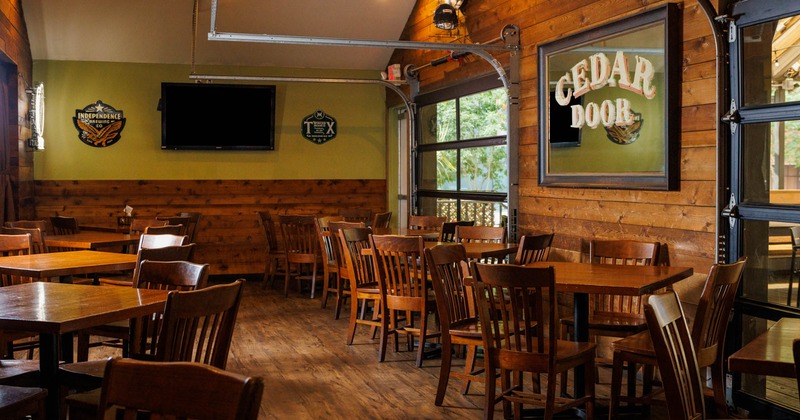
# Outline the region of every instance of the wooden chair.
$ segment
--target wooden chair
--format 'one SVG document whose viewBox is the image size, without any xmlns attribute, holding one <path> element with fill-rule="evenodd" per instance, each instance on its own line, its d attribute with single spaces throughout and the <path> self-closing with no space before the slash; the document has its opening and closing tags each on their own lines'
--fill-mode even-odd
<svg viewBox="0 0 800 420">
<path fill-rule="evenodd" d="M 382 324 L 379 319 L 381 295 L 371 256 L 367 255 L 362 251 L 371 247 L 370 237 L 371 229 L 363 227 L 338 229 L 338 241 L 348 274 L 348 280 L 351 299 L 350 317 L 346 340 L 348 345 L 352 345 L 355 335 L 357 324 L 368 325 L 374 330 L 381 328 Z M 373 302 L 373 316 L 371 320 L 364 319 L 365 309 L 370 301 Z M 362 305 L 359 317 L 359 301 Z"/>
<path fill-rule="evenodd" d="M 38 334 L 32 332 L 18 331 L 0 331 L 0 345 L 5 359 L 13 359 L 15 351 L 27 351 L 28 359 L 32 359 L 34 349 L 38 347 Z M 30 234 L 26 233 L 18 235 L 12 234 L 0 234 L 0 256 L 28 255 L 32 253 Z M 21 276 L 14 274 L 2 274 L 0 277 L 0 287 L 32 282 L 33 278 Z"/>
<path fill-rule="evenodd" d="M 343 282 L 339 272 L 338 253 L 332 240 L 332 236 L 329 227 L 329 222 L 339 222 L 344 221 L 344 216 L 324 216 L 315 219 L 318 240 L 323 259 L 323 285 L 321 302 L 321 306 L 324 310 L 327 305 L 328 296 L 331 292 L 336 295 L 337 303 L 337 308 L 334 312 L 334 318 L 338 320 L 339 306 L 343 299 Z"/>
<path fill-rule="evenodd" d="M 130 223 L 129 233 L 134 234 L 140 234 L 145 233 L 146 228 L 153 226 L 163 226 L 167 225 L 167 221 L 163 220 L 159 220 L 154 218 L 133 218 Z"/>
<path fill-rule="evenodd" d="M 186 216 L 157 216 L 156 219 L 159 220 L 166 221 L 168 225 L 182 225 L 182 232 L 178 233 L 180 235 L 188 235 L 188 227 L 191 222 L 190 217 Z"/>
<path fill-rule="evenodd" d="M 50 223 L 52 227 L 54 235 L 61 235 L 74 234 L 79 232 L 79 228 L 77 220 L 73 217 L 55 216 L 50 218 Z"/>
<path fill-rule="evenodd" d="M 315 216 L 293 215 L 280 215 L 279 219 L 282 235 L 284 251 L 286 255 L 287 265 L 285 276 L 284 294 L 288 297 L 288 288 L 290 280 L 293 276 L 297 281 L 299 291 L 301 287 L 300 280 L 311 279 L 311 291 L 310 296 L 313 300 L 315 293 L 317 272 L 322 262 L 322 257 L 316 230 Z M 292 270 L 292 265 L 296 265 L 296 269 Z"/>
<path fill-rule="evenodd" d="M 389 228 L 392 215 L 392 212 L 384 212 L 380 213 L 375 213 L 371 223 L 371 227 L 376 228 Z"/>
<path fill-rule="evenodd" d="M 326 239 L 330 244 L 336 264 L 337 280 L 334 285 L 328 284 L 328 292 L 333 292 L 336 296 L 336 302 L 334 315 L 334 319 L 339 319 L 341 311 L 345 301 L 350 294 L 349 279 L 349 274 L 343 252 L 344 252 L 338 233 L 342 228 L 362 228 L 366 226 L 361 222 L 329 221 L 327 230 L 322 232 L 322 237 Z M 323 301 L 327 298 L 323 296 Z"/>
<path fill-rule="evenodd" d="M 506 243 L 506 230 L 504 227 L 482 226 L 456 226 L 455 233 L 455 242 L 465 243 L 469 243 L 473 242 L 478 243 Z"/>
<path fill-rule="evenodd" d="M 364 225 L 371 223 L 373 218 L 372 209 L 354 208 L 339 208 L 338 215 L 343 217 L 344 221 L 351 222 L 362 222 L 366 224 Z"/>
<path fill-rule="evenodd" d="M 187 235 L 192 243 L 196 242 L 197 231 L 199 227 L 202 214 L 198 212 L 179 212 L 176 216 L 183 217 L 188 217 L 188 223 L 186 226 L 187 231 Z"/>
<path fill-rule="evenodd" d="M 264 388 L 264 381 L 260 378 L 248 377 L 201 364 L 181 362 L 159 363 L 120 359 L 112 359 L 106 367 L 105 378 L 100 396 L 98 411 L 102 418 L 137 418 L 137 414 L 145 414 L 162 418 L 183 418 L 229 420 L 257 420 Z"/>
<path fill-rule="evenodd" d="M 441 406 L 447 389 L 448 381 L 451 376 L 462 380 L 461 393 L 467 394 L 471 381 L 485 382 L 484 377 L 478 375 L 484 372 L 483 366 L 476 370 L 475 365 L 478 346 L 483 344 L 478 318 L 474 309 L 474 296 L 471 287 L 467 287 L 464 280 L 465 275 L 464 270 L 468 270 L 465 246 L 459 244 L 447 244 L 425 249 L 425 257 L 432 281 L 438 313 L 441 332 L 442 360 L 435 402 L 436 406 Z M 464 345 L 467 350 L 465 364 L 463 373 L 451 372 L 451 364 L 453 345 Z"/>
<path fill-rule="evenodd" d="M 170 246 L 159 248 L 141 248 L 137 254 L 137 264 L 130 287 L 136 287 L 149 286 L 146 288 L 166 288 L 170 290 L 193 290 L 206 285 L 208 274 L 208 265 L 171 264 L 163 267 L 163 271 L 152 273 L 150 261 L 190 262 L 194 251 L 195 243 L 179 246 Z M 77 334 L 77 362 L 88 360 L 89 348 L 101 345 L 109 345 L 122 348 L 122 357 L 128 357 L 128 351 L 129 323 L 125 321 L 80 330 Z M 92 335 L 112 338 L 122 342 L 121 346 L 105 341 L 90 343 L 90 339 Z M 154 274 L 155 278 L 141 279 L 141 267 L 143 261 L 148 261 L 147 268 L 151 271 L 146 271 L 147 275 Z"/>
<path fill-rule="evenodd" d="M 408 228 L 414 230 L 425 230 L 440 231 L 443 223 L 446 222 L 446 217 L 442 216 L 433 216 L 413 215 L 409 217 Z"/>
<path fill-rule="evenodd" d="M 458 221 L 456 222 L 445 222 L 443 223 L 439 232 L 439 242 L 456 242 L 455 240 L 456 226 L 474 226 L 475 221 Z"/>
<path fill-rule="evenodd" d="M 181 361 L 199 363 L 225 369 L 238 310 L 242 296 L 244 280 L 240 279 L 232 283 L 216 285 L 191 291 L 172 291 L 168 296 L 163 316 L 159 318 L 151 316 L 131 319 L 131 357 L 138 360 L 165 362 Z M 96 418 L 100 395 L 99 388 L 93 391 L 83 392 L 68 396 L 69 419 Z M 94 387 L 102 386 L 105 362 L 95 363 L 91 361 L 60 365 L 59 382 L 83 376 L 83 378 L 94 376 Z M 158 265 L 170 264 L 167 262 L 149 262 Z M 104 369 L 98 372 L 98 366 Z M 146 275 L 143 270 L 142 279 Z"/>
<path fill-rule="evenodd" d="M 372 253 L 375 260 L 374 266 L 381 296 L 381 334 L 379 356 L 380 361 L 384 360 L 386 344 L 389 334 L 395 335 L 395 350 L 398 351 L 398 333 L 406 334 L 408 350 L 413 351 L 413 337 L 418 336 L 418 350 L 416 362 L 417 367 L 421 367 L 424 356 L 425 343 L 430 339 L 439 337 L 440 333 L 428 331 L 428 313 L 436 312 L 436 303 L 429 293 L 426 265 L 424 259 L 424 245 L 422 237 L 412 237 L 388 235 L 371 235 Z M 398 323 L 398 311 L 406 313 L 405 325 L 401 327 Z M 415 327 L 414 314 L 419 314 L 419 325 Z"/>
<path fill-rule="evenodd" d="M 266 241 L 265 268 L 262 288 L 266 288 L 268 283 L 274 286 L 274 279 L 276 274 L 281 266 L 286 267 L 286 255 L 285 251 L 279 248 L 274 222 L 269 212 L 263 211 L 258 211 L 259 221 L 259 225 L 264 233 Z"/>
<path fill-rule="evenodd" d="M 800 338 L 793 340 L 793 355 L 796 375 L 798 387 L 800 390 L 800 374 L 797 374 L 797 372 L 800 372 Z"/>
<path fill-rule="evenodd" d="M 46 389 L 31 387 L 18 387 L 6 385 L 0 385 L 0 418 L 5 419 L 27 419 L 29 415 L 32 420 L 43 420 L 46 418 L 45 413 L 45 400 L 48 393 Z"/>
<path fill-rule="evenodd" d="M 149 226 L 145 228 L 145 233 L 152 235 L 159 235 L 168 234 L 172 235 L 185 236 L 189 239 L 189 235 L 186 234 L 186 228 L 182 225 L 178 224 L 179 225 Z"/>
<path fill-rule="evenodd" d="M 38 228 L 7 227 L 0 227 L 0 234 L 9 235 L 23 235 L 27 234 L 30 235 L 31 253 L 36 254 L 45 253 L 50 252 L 45 241 L 45 233 Z"/>
<path fill-rule="evenodd" d="M 484 419 L 493 419 L 495 402 L 502 399 L 505 418 L 510 418 L 511 403 L 514 404 L 514 417 L 519 419 L 524 404 L 545 408 L 544 418 L 551 419 L 555 413 L 585 404 L 587 420 L 594 418 L 594 373 L 595 343 L 557 340 L 558 313 L 556 309 L 555 275 L 553 267 L 542 268 L 497 264 L 482 264 L 472 261 L 470 265 L 474 280 L 475 295 L 485 352 L 484 359 L 487 376 L 499 369 L 501 374 L 501 389 L 496 400 L 496 381 L 487 380 L 484 410 Z M 558 375 L 582 365 L 586 372 L 584 396 L 574 399 L 557 396 L 556 384 Z M 527 392 L 523 391 L 523 372 L 547 373 L 546 396 L 534 391 Z M 549 297 L 550 307 L 543 307 L 543 296 Z M 543 334 L 546 325 L 548 332 Z"/>
<path fill-rule="evenodd" d="M 712 387 L 707 393 L 714 399 L 717 417 L 727 417 L 727 406 L 725 394 L 724 361 L 724 345 L 729 317 L 738 286 L 741 279 L 746 258 L 742 258 L 738 262 L 731 264 L 718 264 L 711 267 L 697 307 L 696 315 L 691 331 L 691 337 L 695 347 L 698 368 L 711 368 Z M 640 402 L 649 405 L 651 400 L 651 385 L 646 382 L 652 375 L 651 369 L 659 364 L 649 330 L 615 341 L 612 345 L 614 362 L 613 366 L 610 407 L 610 418 L 617 418 L 620 396 L 623 364 L 628 363 L 628 392 L 626 400 L 630 402 Z M 637 363 L 646 366 L 644 394 L 641 399 L 635 397 L 635 376 Z"/>
<path fill-rule="evenodd" d="M 8 227 L 31 228 L 39 228 L 42 232 L 49 233 L 53 231 L 48 229 L 48 222 L 44 220 L 20 220 L 16 221 L 5 221 L 4 226 Z"/>
<path fill-rule="evenodd" d="M 514 259 L 514 264 L 518 265 L 522 265 L 534 262 L 547 261 L 554 234 L 545 234 L 532 236 L 525 235 L 520 238 L 519 243 L 519 247 Z"/>
<path fill-rule="evenodd" d="M 669 419 L 705 419 L 703 393 L 695 351 L 681 305 L 674 290 L 663 294 L 649 296 L 648 302 L 644 306 L 644 311 L 653 343 L 667 401 L 668 415 Z"/>
</svg>

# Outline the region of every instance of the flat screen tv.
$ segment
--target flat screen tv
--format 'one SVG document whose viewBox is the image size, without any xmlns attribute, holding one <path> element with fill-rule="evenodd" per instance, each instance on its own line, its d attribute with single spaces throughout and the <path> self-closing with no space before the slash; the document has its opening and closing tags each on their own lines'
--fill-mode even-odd
<svg viewBox="0 0 800 420">
<path fill-rule="evenodd" d="M 171 83 L 163 82 L 159 107 L 162 113 L 162 149 L 184 150 L 274 150 L 275 124 L 275 85 L 201 84 L 189 83 Z"/>
</svg>

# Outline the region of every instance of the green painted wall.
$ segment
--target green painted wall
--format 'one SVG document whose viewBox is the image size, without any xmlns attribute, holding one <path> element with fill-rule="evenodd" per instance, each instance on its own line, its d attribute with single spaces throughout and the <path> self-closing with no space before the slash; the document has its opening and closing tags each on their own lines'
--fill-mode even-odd
<svg viewBox="0 0 800 420">
<path fill-rule="evenodd" d="M 386 147 L 385 88 L 378 86 L 364 85 L 304 83 L 276 83 L 276 149 L 272 151 L 161 151 L 160 113 L 156 110 L 162 82 L 189 82 L 190 67 L 182 65 L 49 61 L 34 61 L 34 80 L 44 82 L 46 111 L 44 136 L 47 149 L 34 154 L 34 175 L 36 180 L 217 179 L 384 179 L 386 175 Z M 104 148 L 91 147 L 81 142 L 72 121 L 76 111 L 98 100 L 123 111 L 127 121 L 120 140 L 114 145 Z M 377 71 L 357 71 L 221 67 L 197 67 L 197 74 L 288 76 L 378 79 Z M 319 109 L 337 119 L 338 137 L 322 145 L 315 144 L 301 137 L 301 119 Z"/>
</svg>

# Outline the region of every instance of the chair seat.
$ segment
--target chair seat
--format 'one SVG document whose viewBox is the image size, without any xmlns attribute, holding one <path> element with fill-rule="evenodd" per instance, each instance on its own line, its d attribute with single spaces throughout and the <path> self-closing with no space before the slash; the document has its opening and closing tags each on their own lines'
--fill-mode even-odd
<svg viewBox="0 0 800 420">
<path fill-rule="evenodd" d="M 39 383 L 39 360 L 27 360 L 11 359 L 9 360 L 0 360 L 0 384 L 6 385 L 25 386 L 32 386 Z"/>
<path fill-rule="evenodd" d="M 642 331 L 642 332 L 617 340 L 612 343 L 612 349 L 615 351 L 621 351 L 642 356 L 649 356 L 655 359 L 656 355 L 651 336 L 649 331 Z"/>
<path fill-rule="evenodd" d="M 588 329 L 612 331 L 643 331 L 647 330 L 647 324 L 645 318 L 633 317 L 624 315 L 602 314 L 603 315 L 595 314 L 589 316 Z M 570 327 L 574 327 L 574 319 L 571 317 L 561 319 L 561 323 Z"/>
<path fill-rule="evenodd" d="M 476 320 L 473 321 L 461 323 L 455 326 L 451 326 L 449 330 L 450 335 L 456 337 L 467 338 L 471 338 L 480 340 L 482 339 L 482 335 L 480 323 Z"/>
<path fill-rule="evenodd" d="M 0 418 L 6 419 L 21 418 L 27 418 L 26 415 L 33 414 L 39 415 L 32 418 L 44 418 L 44 401 L 48 393 L 46 389 L 30 387 L 20 387 L 0 385 Z"/>
<path fill-rule="evenodd" d="M 65 364 L 59 366 L 59 380 L 61 383 L 68 384 L 78 390 L 87 390 L 101 387 L 104 374 L 108 359 L 103 360 L 95 360 Z"/>
</svg>

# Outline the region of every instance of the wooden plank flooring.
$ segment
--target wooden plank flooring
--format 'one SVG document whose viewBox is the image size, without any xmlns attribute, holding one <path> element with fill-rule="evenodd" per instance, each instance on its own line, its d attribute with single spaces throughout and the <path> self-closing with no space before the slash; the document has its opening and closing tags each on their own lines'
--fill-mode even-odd
<svg viewBox="0 0 800 420">
<path fill-rule="evenodd" d="M 396 353 L 390 340 L 385 363 L 377 362 L 377 340 L 370 339 L 367 327 L 359 327 L 354 344 L 350 347 L 344 342 L 349 313 L 344 310 L 340 320 L 333 320 L 333 300 L 329 302 L 328 309 L 320 309 L 320 298 L 310 300 L 307 294 L 300 295 L 296 290 L 290 289 L 289 297 L 274 289 L 262 290 L 260 282 L 249 280 L 239 314 L 228 366 L 231 371 L 263 377 L 266 383 L 260 419 L 348 418 L 401 419 L 482 419 L 483 386 L 475 383 L 467 396 L 460 395 L 457 384 L 451 383 L 443 407 L 435 407 L 434 402 L 440 364 L 440 358 L 426 360 L 421 368 L 415 368 L 415 354 L 404 350 Z M 609 371 L 603 367 L 597 391 L 601 400 L 608 397 Z M 90 358 L 114 354 L 117 350 L 106 347 L 91 348 Z M 665 407 L 653 406 L 650 419 L 665 419 Z M 497 418 L 502 418 L 502 411 L 498 403 Z M 460 369 L 462 361 L 456 360 L 455 369 Z"/>
</svg>

